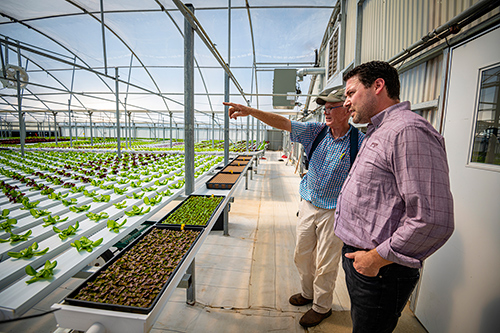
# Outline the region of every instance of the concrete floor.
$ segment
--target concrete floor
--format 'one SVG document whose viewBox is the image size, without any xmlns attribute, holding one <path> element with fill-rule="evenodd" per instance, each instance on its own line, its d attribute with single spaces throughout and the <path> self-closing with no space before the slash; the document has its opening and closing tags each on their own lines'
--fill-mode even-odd
<svg viewBox="0 0 500 333">
<path fill-rule="evenodd" d="M 333 305 L 334 314 L 315 327 L 305 331 L 298 323 L 300 318 L 311 306 L 295 307 L 288 303 L 289 296 L 300 291 L 300 283 L 293 261 L 296 215 L 300 198 L 298 192 L 300 178 L 292 165 L 286 165 L 286 159 L 280 162 L 281 152 L 266 152 L 265 159 L 261 160 L 258 171 L 249 182 L 247 191 L 243 181 L 234 192 L 234 198 L 229 215 L 229 236 L 223 236 L 221 231 L 212 231 L 196 256 L 196 304 L 192 306 L 186 304 L 186 289 L 177 289 L 162 311 L 150 332 L 154 333 L 177 332 L 306 332 L 351 332 L 352 325 L 349 312 L 350 304 L 344 280 L 343 269 L 339 269 Z M 69 331 L 57 327 L 53 313 L 42 317 L 0 325 L 0 332 L 55 332 L 60 333 Z M 25 315 L 35 314 L 50 310 L 50 306 L 61 299 L 83 280 L 71 279 Z M 403 313 L 395 332 L 427 332 L 407 307 Z M 174 202 L 165 208 L 164 214 L 179 203 Z"/>
</svg>

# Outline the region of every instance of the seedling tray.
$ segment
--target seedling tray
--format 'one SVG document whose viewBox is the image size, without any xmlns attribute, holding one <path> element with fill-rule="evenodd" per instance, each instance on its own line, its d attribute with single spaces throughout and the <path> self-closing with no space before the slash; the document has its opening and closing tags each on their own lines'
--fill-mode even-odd
<svg viewBox="0 0 500 333">
<path fill-rule="evenodd" d="M 224 196 L 200 195 L 190 195 L 179 204 L 171 211 L 157 222 L 158 225 L 179 225 L 181 224 L 206 227 L 213 217 L 216 211 L 217 211 L 224 200 Z M 191 203 L 190 201 L 198 197 L 209 198 L 213 197 L 221 200 L 219 202 L 215 207 L 212 208 L 213 205 L 199 203 L 198 205 Z M 171 216 L 175 215 L 179 215 L 179 212 L 183 212 L 181 216 L 176 216 L 175 221 L 177 223 L 171 223 L 174 221 L 168 221 Z M 194 224 L 200 221 L 200 219 L 204 220 L 202 224 Z M 207 209 L 211 209 L 211 212 L 207 212 Z"/>
<path fill-rule="evenodd" d="M 237 181 L 241 173 L 232 173 L 234 174 L 226 173 L 219 173 L 214 176 L 208 181 L 206 183 L 207 188 L 210 189 L 231 189 L 233 186 Z"/>
<path fill-rule="evenodd" d="M 234 160 L 245 161 L 249 161 L 251 160 L 253 156 L 251 155 L 240 155 Z"/>
<path fill-rule="evenodd" d="M 250 161 L 242 160 L 234 160 L 228 165 L 235 166 L 246 166 L 249 162 Z"/>
<path fill-rule="evenodd" d="M 246 166 L 247 165 L 239 165 L 241 166 L 233 165 L 229 165 L 220 171 L 220 173 L 242 173 Z"/>
<path fill-rule="evenodd" d="M 71 305 L 108 310 L 145 314 L 151 312 L 192 248 L 196 244 L 204 229 L 197 226 L 182 226 L 153 225 L 116 256 L 109 261 L 64 299 L 65 303 Z M 99 288 L 112 288 L 112 291 L 99 291 L 106 299 L 109 295 L 117 297 L 123 296 L 123 291 L 127 288 L 124 283 L 128 283 L 137 289 L 132 290 L 128 288 L 129 296 L 133 294 L 130 301 L 127 297 L 122 303 L 131 302 L 137 302 L 146 298 L 151 294 L 157 294 L 153 297 L 148 306 L 142 307 L 137 306 L 108 303 L 96 301 L 77 299 L 79 293 L 87 287 L 92 289 L 92 285 L 102 274 L 107 274 L 102 279 L 109 282 Z M 137 255 L 143 254 L 144 250 L 139 248 L 143 240 L 148 241 L 150 233 L 169 233 L 174 232 L 174 238 L 184 232 L 194 233 L 192 243 L 186 246 L 187 242 L 174 244 L 157 239 L 154 244 L 158 243 L 157 248 L 164 248 L 164 254 L 151 253 L 151 259 L 143 257 L 135 262 L 129 257 L 129 253 Z M 130 282 L 119 280 L 112 281 L 114 270 L 118 267 L 120 268 L 118 273 L 126 275 L 131 270 L 135 268 L 133 277 L 134 281 Z M 160 274 L 172 268 L 168 276 L 147 276 L 148 272 L 159 261 L 165 264 L 156 272 Z M 156 281 L 158 285 L 164 283 L 160 290 L 154 285 Z M 117 265 L 113 266 L 119 259 L 123 259 Z M 173 253 L 176 249 L 178 252 L 176 257 Z M 133 251 L 137 245 L 137 251 Z M 153 248 L 148 245 L 148 249 Z"/>
</svg>

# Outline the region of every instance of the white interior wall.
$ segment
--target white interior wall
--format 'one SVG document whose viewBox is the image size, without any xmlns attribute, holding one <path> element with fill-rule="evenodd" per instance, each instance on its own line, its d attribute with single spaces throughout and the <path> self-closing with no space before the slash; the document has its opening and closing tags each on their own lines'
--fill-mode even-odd
<svg viewBox="0 0 500 333">
<path fill-rule="evenodd" d="M 483 333 L 498 332 L 500 325 L 500 259 L 500 209 L 499 200 L 500 178 L 500 166 L 489 166 L 469 164 L 469 150 L 477 101 L 479 69 L 500 63 L 500 27 L 493 31 L 458 47 L 452 51 L 452 55 L 445 120 L 444 135 L 447 145 L 451 187 L 454 198 L 455 216 L 455 232 L 446 244 L 425 262 L 419 295 L 416 308 L 416 316 L 430 332 L 479 332 Z"/>
</svg>

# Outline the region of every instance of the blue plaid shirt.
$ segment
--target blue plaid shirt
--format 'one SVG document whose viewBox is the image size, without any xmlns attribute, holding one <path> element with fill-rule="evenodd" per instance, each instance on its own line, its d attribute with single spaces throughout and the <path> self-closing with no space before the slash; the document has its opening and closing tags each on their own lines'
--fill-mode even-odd
<svg viewBox="0 0 500 333">
<path fill-rule="evenodd" d="M 348 132 L 341 138 L 334 139 L 329 129 L 325 137 L 317 146 L 309 163 L 309 167 L 308 171 L 301 181 L 300 186 L 300 194 L 303 199 L 311 202 L 314 206 L 325 209 L 335 209 L 337 204 L 337 199 L 343 184 L 348 174 L 350 165 L 350 132 L 353 128 L 352 125 Z M 325 124 L 317 122 L 303 122 L 291 121 L 291 140 L 302 144 L 307 155 L 308 155 L 315 138 L 321 131 Z M 358 151 L 364 138 L 364 134 L 360 132 L 358 138 Z"/>
</svg>

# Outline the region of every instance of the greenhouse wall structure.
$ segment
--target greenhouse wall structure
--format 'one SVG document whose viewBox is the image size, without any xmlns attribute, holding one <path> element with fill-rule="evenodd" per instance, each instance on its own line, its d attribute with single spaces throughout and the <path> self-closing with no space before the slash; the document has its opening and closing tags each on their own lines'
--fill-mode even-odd
<svg viewBox="0 0 500 333">
<path fill-rule="evenodd" d="M 172 189 L 175 196 L 180 196 L 180 188 L 186 184 L 185 195 L 189 195 L 196 177 L 207 177 L 218 164 L 228 164 L 230 155 L 244 152 L 252 155 L 256 164 L 265 149 L 282 149 L 287 162 L 299 163 L 304 153 L 303 146 L 291 142 L 287 132 L 275 130 L 250 117 L 229 120 L 223 101 L 230 101 L 269 111 L 303 122 L 324 121 L 323 107 L 315 103 L 315 97 L 344 87 L 343 74 L 361 63 L 373 60 L 387 61 L 399 70 L 401 85 L 401 101 L 411 101 L 412 110 L 425 118 L 445 137 L 455 204 L 456 231 L 448 243 L 425 262 L 421 280 L 411 299 L 411 309 L 430 332 L 479 332 L 495 321 L 491 312 L 500 298 L 500 264 L 497 257 L 500 252 L 498 189 L 500 185 L 500 143 L 498 136 L 500 117 L 500 49 L 500 2 L 496 0 L 291 0 L 287 1 L 241 0 L 193 0 L 192 7 L 180 0 L 103 1 L 51 0 L 3 0 L 0 4 L 0 52 L 2 64 L 0 98 L 0 139 L 19 139 L 21 146 L 2 145 L 3 176 L 52 186 L 55 181 L 61 190 L 52 197 L 70 193 L 72 179 L 90 180 L 87 174 L 68 174 L 57 168 L 82 162 L 82 172 L 94 172 L 113 184 L 100 184 L 96 178 L 92 185 L 102 198 L 111 195 L 112 204 L 100 203 L 98 212 L 125 199 L 120 182 L 146 182 L 151 188 L 157 180 L 163 194 Z M 116 163 L 116 168 L 139 168 L 143 158 L 159 158 L 161 165 L 172 164 L 165 175 L 155 167 L 138 170 L 137 179 L 122 178 L 87 169 L 99 163 Z M 273 94 L 273 72 L 282 69 L 297 71 L 296 89 L 285 94 Z M 26 137 L 50 137 L 51 143 L 23 145 Z M 290 109 L 273 109 L 273 97 L 287 98 Z M 27 216 L 19 202 L 8 207 L 21 219 Z M 37 180 L 25 179 L 28 168 L 37 168 Z M 71 150 L 61 155 L 51 153 L 63 145 Z M 79 156 L 73 154 L 74 145 L 89 151 Z M 92 201 L 79 192 L 70 194 L 74 199 Z M 133 202 L 140 205 L 139 190 L 134 188 Z M 43 204 L 53 207 L 51 202 L 40 194 Z M 100 143 L 103 153 L 90 152 Z M 121 211 L 113 211 L 117 220 L 122 219 Z M 147 202 L 160 199 L 150 194 Z M 169 151 L 176 144 L 179 152 Z M 34 166 L 22 166 L 24 160 Z"/>
</svg>

